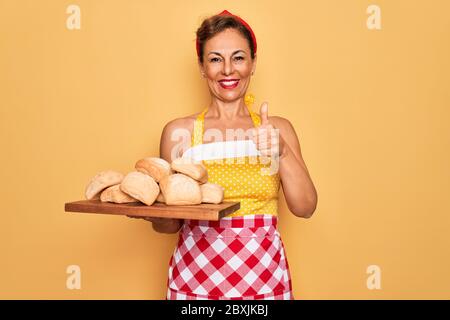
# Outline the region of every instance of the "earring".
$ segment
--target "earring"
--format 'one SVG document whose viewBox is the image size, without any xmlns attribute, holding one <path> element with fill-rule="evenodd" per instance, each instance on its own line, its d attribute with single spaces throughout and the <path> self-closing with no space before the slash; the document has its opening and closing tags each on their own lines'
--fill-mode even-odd
<svg viewBox="0 0 450 320">
<path fill-rule="evenodd" d="M 252 71 L 251 74 L 252 75 L 255 73 Z"/>
<path fill-rule="evenodd" d="M 202 77 L 204 78 L 205 77 L 205 73 L 202 73 Z"/>
</svg>

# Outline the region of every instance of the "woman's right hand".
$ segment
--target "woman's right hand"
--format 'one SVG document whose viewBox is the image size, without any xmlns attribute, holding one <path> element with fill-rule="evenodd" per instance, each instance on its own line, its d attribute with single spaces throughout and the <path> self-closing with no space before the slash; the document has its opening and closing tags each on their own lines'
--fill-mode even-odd
<svg viewBox="0 0 450 320">
<path fill-rule="evenodd" d="M 127 215 L 127 217 L 135 219 L 142 219 L 151 222 L 154 230 L 161 233 L 174 233 L 178 232 L 181 227 L 182 223 L 181 219 L 166 218 L 152 217 L 147 217 L 137 216 Z"/>
</svg>

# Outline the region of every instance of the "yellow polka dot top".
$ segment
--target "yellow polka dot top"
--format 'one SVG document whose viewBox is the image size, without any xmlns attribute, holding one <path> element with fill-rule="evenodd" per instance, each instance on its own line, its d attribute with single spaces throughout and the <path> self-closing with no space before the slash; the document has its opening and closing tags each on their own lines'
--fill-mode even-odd
<svg viewBox="0 0 450 320">
<path fill-rule="evenodd" d="M 242 157 L 222 159 L 206 160 L 202 160 L 208 171 L 208 182 L 221 185 L 224 189 L 224 201 L 233 201 L 240 202 L 240 209 L 229 215 L 229 217 L 262 214 L 278 215 L 278 193 L 280 185 L 280 180 L 278 172 L 271 175 L 267 173 L 270 167 L 270 163 L 262 162 L 260 156 L 246 156 Z M 205 108 L 198 116 L 195 121 L 192 138 L 192 146 L 196 146 L 203 143 L 204 125 L 204 117 L 209 108 Z M 252 120 L 255 127 L 259 126 L 261 122 L 259 115 L 252 111 L 250 107 L 246 104 Z"/>
</svg>

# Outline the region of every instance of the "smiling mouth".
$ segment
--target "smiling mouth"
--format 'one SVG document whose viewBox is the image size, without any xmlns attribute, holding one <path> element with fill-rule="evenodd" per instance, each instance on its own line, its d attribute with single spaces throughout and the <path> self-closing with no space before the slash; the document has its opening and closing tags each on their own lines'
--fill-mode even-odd
<svg viewBox="0 0 450 320">
<path fill-rule="evenodd" d="M 238 79 L 233 79 L 229 80 L 222 80 L 218 81 L 221 87 L 225 89 L 232 89 L 236 87 L 239 83 L 240 80 Z"/>
</svg>

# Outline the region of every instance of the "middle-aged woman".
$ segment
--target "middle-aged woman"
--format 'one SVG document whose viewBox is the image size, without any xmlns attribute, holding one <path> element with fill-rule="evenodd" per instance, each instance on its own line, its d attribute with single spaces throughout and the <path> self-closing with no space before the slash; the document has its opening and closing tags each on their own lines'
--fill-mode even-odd
<svg viewBox="0 0 450 320">
<path fill-rule="evenodd" d="M 224 201 L 240 201 L 240 209 L 216 222 L 207 221 L 148 218 L 152 222 L 154 230 L 164 233 L 177 233 L 181 228 L 178 244 L 170 260 L 167 299 L 293 299 L 290 274 L 284 247 L 277 229 L 278 197 L 280 182 L 290 211 L 298 217 L 309 218 L 315 210 L 317 202 L 317 194 L 302 156 L 298 138 L 289 120 L 276 116 L 268 116 L 268 104 L 263 102 L 259 115 L 251 109 L 252 97 L 246 93 L 250 80 L 255 73 L 257 44 L 254 32 L 243 19 L 226 11 L 205 19 L 197 31 L 196 47 L 201 74 L 206 80 L 211 97 L 210 105 L 199 113 L 170 121 L 163 129 L 160 146 L 160 156 L 170 162 L 176 157 L 187 156 L 203 162 L 208 170 L 209 182 L 221 185 L 224 189 Z M 179 153 L 175 152 L 180 143 L 174 137 L 175 133 L 184 130 L 191 134 L 190 145 Z M 236 140 L 236 135 L 230 136 L 230 132 L 246 132 L 249 139 Z"/>
</svg>

